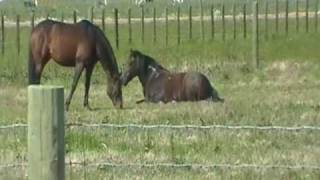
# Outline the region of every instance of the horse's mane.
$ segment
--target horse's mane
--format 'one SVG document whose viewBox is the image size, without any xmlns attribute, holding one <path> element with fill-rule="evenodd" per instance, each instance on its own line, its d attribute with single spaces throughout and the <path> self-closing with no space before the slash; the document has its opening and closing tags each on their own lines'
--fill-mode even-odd
<svg viewBox="0 0 320 180">
<path fill-rule="evenodd" d="M 150 66 L 156 69 L 156 70 L 160 70 L 168 72 L 168 70 L 161 65 L 153 58 L 140 52 L 136 50 L 133 50 L 132 53 L 134 56 L 139 55 L 137 56 L 142 56 L 144 60 L 144 67 L 145 65 L 144 69 L 147 70 L 149 66 Z"/>
</svg>

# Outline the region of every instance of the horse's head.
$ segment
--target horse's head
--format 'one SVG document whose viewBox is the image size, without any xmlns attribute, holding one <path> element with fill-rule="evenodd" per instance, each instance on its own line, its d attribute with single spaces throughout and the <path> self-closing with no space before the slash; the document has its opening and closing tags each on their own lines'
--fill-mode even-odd
<svg viewBox="0 0 320 180">
<path fill-rule="evenodd" d="M 122 86 L 120 78 L 120 76 L 115 76 L 117 77 L 114 77 L 112 85 L 109 85 L 107 91 L 107 93 L 109 97 L 112 101 L 113 105 L 118 108 L 122 108 L 123 107 L 122 90 Z"/>
<path fill-rule="evenodd" d="M 143 56 L 139 51 L 131 50 L 130 49 L 130 54 L 128 59 L 128 63 L 126 65 L 124 69 L 124 71 L 121 76 L 121 78 L 122 84 L 126 86 L 134 77 L 138 76 L 142 69 L 144 65 Z"/>
</svg>

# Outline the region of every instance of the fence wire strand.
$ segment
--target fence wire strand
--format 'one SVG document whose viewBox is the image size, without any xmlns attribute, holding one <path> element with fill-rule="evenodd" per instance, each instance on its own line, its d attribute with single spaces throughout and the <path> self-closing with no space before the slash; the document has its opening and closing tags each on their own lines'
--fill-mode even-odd
<svg viewBox="0 0 320 180">
<path fill-rule="evenodd" d="M 165 125 L 161 124 L 155 125 L 150 125 L 128 124 L 113 124 L 103 123 L 99 124 L 79 123 L 70 123 L 65 126 L 69 128 L 72 127 L 97 128 L 125 128 L 146 129 L 201 129 L 216 129 L 237 130 L 254 130 L 275 131 L 300 131 L 307 130 L 316 131 L 320 131 L 320 127 L 318 126 L 297 126 L 293 127 L 279 126 L 267 126 L 239 125 L 240 126 L 232 125 L 206 125 L 202 126 L 198 125 Z M 0 126 L 0 130 L 3 129 L 26 128 L 29 126 L 26 124 L 12 124 L 10 125 L 6 125 Z"/>
<path fill-rule="evenodd" d="M 286 131 L 294 131 L 309 130 L 320 131 L 320 127 L 316 126 L 298 126 L 294 127 L 276 126 L 254 126 L 246 125 L 242 126 L 228 125 L 209 125 L 205 126 L 193 125 L 165 125 L 161 124 L 157 125 L 150 125 L 128 124 L 97 124 L 77 123 L 70 123 L 66 126 L 73 127 L 77 127 L 98 128 L 126 128 L 147 129 L 219 129 L 240 130 L 265 130 Z"/>
<path fill-rule="evenodd" d="M 164 163 L 116 163 L 106 162 L 90 163 L 86 162 L 84 167 L 94 167 L 98 168 L 102 167 L 125 168 L 181 168 L 198 169 L 207 170 L 220 168 L 227 169 L 276 169 L 299 170 L 320 170 L 320 166 L 312 165 L 276 165 L 272 164 L 270 165 L 248 164 L 200 164 L 188 163 L 184 164 Z M 23 167 L 27 167 L 27 163 L 16 163 L 14 164 L 6 164 L 0 165 L 0 169 Z M 65 165 L 70 167 L 75 166 L 83 167 L 84 166 L 84 162 L 65 162 Z"/>
</svg>

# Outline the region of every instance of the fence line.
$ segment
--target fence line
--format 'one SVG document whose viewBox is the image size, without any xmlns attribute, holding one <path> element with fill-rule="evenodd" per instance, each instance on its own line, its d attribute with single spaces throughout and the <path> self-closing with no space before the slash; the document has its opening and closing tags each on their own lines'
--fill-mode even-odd
<svg viewBox="0 0 320 180">
<path fill-rule="evenodd" d="M 320 127 L 318 126 L 297 126 L 293 127 L 279 126 L 261 126 L 241 125 L 237 126 L 233 125 L 209 125 L 205 126 L 195 125 L 165 125 L 161 124 L 155 125 L 150 125 L 128 124 L 109 124 L 105 123 L 98 124 L 80 123 L 76 122 L 78 123 L 72 123 L 66 124 L 66 127 L 76 127 L 97 128 L 125 128 L 146 129 L 201 129 L 205 130 L 214 129 L 237 130 L 253 130 L 274 131 L 308 131 L 306 130 L 313 131 L 320 131 Z M 0 126 L 0 130 L 2 129 L 23 128 L 25 128 L 29 126 L 26 124 L 11 124 L 13 125 L 8 125 Z"/>
<path fill-rule="evenodd" d="M 286 165 L 272 164 L 268 165 L 256 164 L 223 164 L 225 163 L 219 164 L 203 164 L 187 163 L 183 164 L 167 163 L 122 163 L 102 162 L 94 163 L 78 161 L 79 162 L 66 161 L 65 164 L 67 166 L 75 166 L 94 167 L 98 167 L 96 168 L 102 167 L 125 168 L 180 168 L 184 168 L 200 170 L 207 170 L 220 168 L 227 169 L 275 169 L 298 170 L 320 170 L 320 166 L 314 165 Z M 0 170 L 2 169 L 22 167 L 27 167 L 27 163 L 26 162 L 22 163 L 6 164 L 0 165 Z"/>
</svg>

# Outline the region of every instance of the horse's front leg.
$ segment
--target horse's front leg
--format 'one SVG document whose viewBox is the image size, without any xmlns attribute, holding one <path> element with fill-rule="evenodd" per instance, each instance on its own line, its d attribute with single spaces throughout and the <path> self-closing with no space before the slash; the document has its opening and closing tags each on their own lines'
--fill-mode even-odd
<svg viewBox="0 0 320 180">
<path fill-rule="evenodd" d="M 75 72 L 73 81 L 70 93 L 69 92 L 69 97 L 68 95 L 65 105 L 66 103 L 66 108 L 67 112 L 69 110 L 69 106 L 74 92 L 78 83 L 79 79 L 84 68 L 84 67 L 83 63 L 77 63 L 75 67 Z"/>
<path fill-rule="evenodd" d="M 87 107 L 90 111 L 89 101 L 88 103 L 89 93 L 91 78 L 94 66 L 89 66 L 87 67 L 86 68 L 86 72 L 85 87 L 84 103 L 84 107 Z"/>
</svg>

